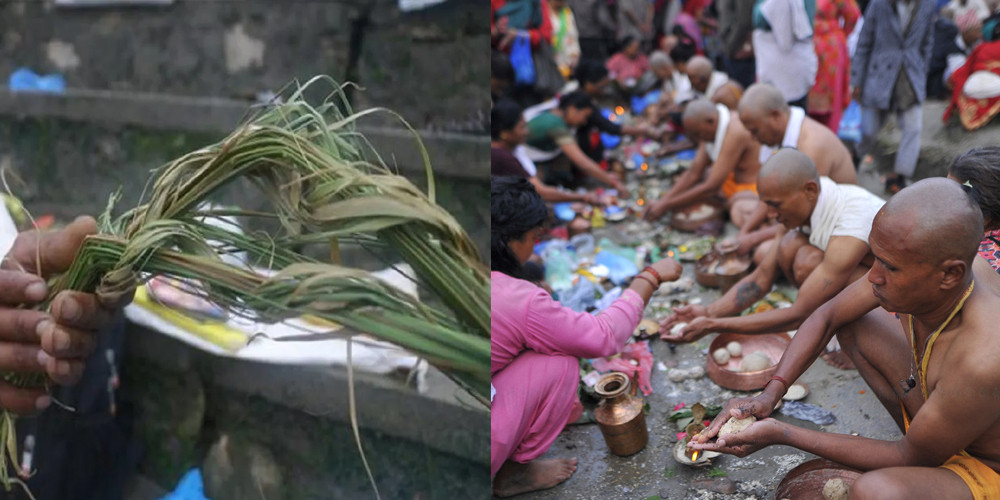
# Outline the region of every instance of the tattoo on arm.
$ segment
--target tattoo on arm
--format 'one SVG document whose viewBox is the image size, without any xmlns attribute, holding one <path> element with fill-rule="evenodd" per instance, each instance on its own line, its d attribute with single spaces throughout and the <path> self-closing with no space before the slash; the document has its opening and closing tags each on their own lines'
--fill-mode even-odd
<svg viewBox="0 0 1000 500">
<path fill-rule="evenodd" d="M 833 281 L 829 279 L 824 279 L 824 283 L 823 290 L 825 290 L 830 287 L 833 283 Z"/>
<path fill-rule="evenodd" d="M 762 293 L 761 287 L 755 282 L 749 282 L 741 285 L 737 288 L 736 305 L 741 311 L 753 304 Z"/>
</svg>

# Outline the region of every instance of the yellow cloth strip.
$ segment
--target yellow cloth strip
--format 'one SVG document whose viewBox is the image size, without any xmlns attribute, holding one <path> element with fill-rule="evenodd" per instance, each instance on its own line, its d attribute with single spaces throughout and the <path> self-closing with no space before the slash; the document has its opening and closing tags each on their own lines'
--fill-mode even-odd
<svg viewBox="0 0 1000 500">
<path fill-rule="evenodd" d="M 231 327 L 227 323 L 218 321 L 204 321 L 190 317 L 176 310 L 163 306 L 150 298 L 145 286 L 138 286 L 136 290 L 133 302 L 153 313 L 172 324 L 204 340 L 229 351 L 234 352 L 247 345 L 248 334 L 238 329 Z"/>
</svg>

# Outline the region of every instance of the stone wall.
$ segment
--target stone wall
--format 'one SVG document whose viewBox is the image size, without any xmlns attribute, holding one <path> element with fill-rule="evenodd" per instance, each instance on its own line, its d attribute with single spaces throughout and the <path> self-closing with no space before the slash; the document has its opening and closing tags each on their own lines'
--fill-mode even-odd
<svg viewBox="0 0 1000 500">
<path fill-rule="evenodd" d="M 0 75 L 5 77 L 22 65 L 40 73 L 60 73 L 71 88 L 120 90 L 194 96 L 212 96 L 252 100 L 261 92 L 276 91 L 290 81 L 324 73 L 340 81 L 352 81 L 369 90 L 358 104 L 384 106 L 399 112 L 416 128 L 434 128 L 485 134 L 489 106 L 487 61 L 480 54 L 488 36 L 488 22 L 475 0 L 452 0 L 417 12 L 401 13 L 395 0 L 291 1 L 245 0 L 213 1 L 178 0 L 168 6 L 62 7 L 43 0 L 16 0 L 0 4 Z"/>
</svg>

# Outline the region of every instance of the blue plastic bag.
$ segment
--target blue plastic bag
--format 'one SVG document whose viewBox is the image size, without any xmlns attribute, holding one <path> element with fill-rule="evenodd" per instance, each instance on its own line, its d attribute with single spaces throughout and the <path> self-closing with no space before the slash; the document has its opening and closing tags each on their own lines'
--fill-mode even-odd
<svg viewBox="0 0 1000 500">
<path fill-rule="evenodd" d="M 861 108 L 857 101 L 852 100 L 842 116 L 839 127 L 838 137 L 846 141 L 851 141 L 856 143 L 860 143 L 862 139 L 861 122 Z"/>
<path fill-rule="evenodd" d="M 527 34 L 519 33 L 513 42 L 511 50 L 510 61 L 515 73 L 515 85 L 520 86 L 534 86 L 536 79 L 535 67 L 532 57 L 530 39 Z"/>
<path fill-rule="evenodd" d="M 595 263 L 607 267 L 610 272 L 609 277 L 611 281 L 617 285 L 622 285 L 639 271 L 632 260 L 604 250 L 598 253 L 595 257 Z"/>
<path fill-rule="evenodd" d="M 62 76 L 57 74 L 47 75 L 39 75 L 27 68 L 22 67 L 17 69 L 10 75 L 8 85 L 11 91 L 29 91 L 61 94 L 65 92 L 65 82 Z"/>
<path fill-rule="evenodd" d="M 203 484 L 201 474 L 199 469 L 195 468 L 190 470 L 180 479 L 175 490 L 159 500 L 208 500 L 203 491 Z"/>
</svg>

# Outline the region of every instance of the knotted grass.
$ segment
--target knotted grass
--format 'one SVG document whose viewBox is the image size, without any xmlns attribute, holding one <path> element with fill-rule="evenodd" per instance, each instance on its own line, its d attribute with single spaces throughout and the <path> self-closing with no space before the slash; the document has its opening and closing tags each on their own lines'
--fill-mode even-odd
<svg viewBox="0 0 1000 500">
<path fill-rule="evenodd" d="M 479 402 L 488 405 L 490 311 L 489 276 L 474 245 L 455 219 L 434 202 L 434 177 L 426 150 L 414 134 L 427 177 L 427 194 L 388 167 L 354 126 L 359 118 L 380 110 L 350 111 L 341 87 L 324 76 L 282 92 L 281 99 L 254 111 L 238 128 L 220 142 L 187 154 L 156 170 L 143 204 L 112 217 L 119 196 L 113 195 L 99 222 L 99 234 L 87 238 L 69 269 L 50 281 L 51 298 L 61 290 L 77 290 L 115 296 L 128 293 L 153 276 L 162 275 L 199 281 L 205 296 L 234 314 L 250 316 L 260 321 L 278 321 L 311 314 L 414 352 L 453 379 Z M 391 249 L 414 269 L 419 285 L 436 300 L 419 301 L 382 282 L 367 271 L 311 258 L 293 249 L 302 245 L 324 241 L 335 248 L 343 240 Z M 248 180 L 268 202 L 267 210 L 214 210 L 200 208 L 222 189 L 241 179 Z M 264 236 L 243 234 L 205 223 L 205 218 L 223 215 L 268 219 L 280 228 Z M 17 466 L 16 444 L 11 415 L 4 413 L 0 426 L 0 442 L 7 445 L 2 458 Z M 270 272 L 225 263 L 221 255 L 244 251 L 249 262 Z M 316 104 L 305 99 L 306 89 L 328 88 L 330 95 Z M 10 377 L 19 386 L 40 386 L 46 382 L 44 377 Z M 8 489 L 15 478 L 0 477 Z"/>
</svg>

